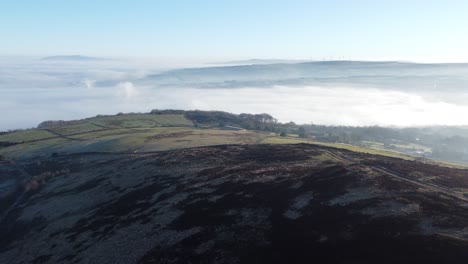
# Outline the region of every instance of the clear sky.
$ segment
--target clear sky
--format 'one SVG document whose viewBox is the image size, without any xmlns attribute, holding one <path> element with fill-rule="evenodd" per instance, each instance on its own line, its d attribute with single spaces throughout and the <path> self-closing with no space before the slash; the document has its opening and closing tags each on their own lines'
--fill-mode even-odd
<svg viewBox="0 0 468 264">
<path fill-rule="evenodd" d="M 293 0 L 275 1 L 235 0 L 231 1 L 211 0 L 122 1 L 116 0 L 0 0 L 0 55 L 37 55 L 78 54 L 98 56 L 221 58 L 274 58 L 307 59 L 384 59 L 430 61 L 468 61 L 468 1 L 438 0 L 371 0 L 367 1 L 351 0 L 298 1 Z"/>
</svg>

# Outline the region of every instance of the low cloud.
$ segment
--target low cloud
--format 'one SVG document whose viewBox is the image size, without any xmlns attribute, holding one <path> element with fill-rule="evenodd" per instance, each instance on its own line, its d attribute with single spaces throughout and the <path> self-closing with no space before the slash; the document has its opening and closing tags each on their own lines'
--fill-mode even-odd
<svg viewBox="0 0 468 264">
<path fill-rule="evenodd" d="M 283 122 L 293 121 L 300 123 L 311 123 L 331 125 L 347 125 L 360 126 L 364 125 L 401 126 L 414 126 L 439 124 L 454 125 L 466 124 L 466 120 L 462 114 L 468 111 L 468 105 L 461 105 L 440 101 L 428 100 L 424 97 L 416 94 L 392 91 L 384 91 L 380 89 L 363 89 L 344 87 L 338 87 L 331 89 L 327 87 L 275 87 L 266 89 L 253 87 L 240 89 L 211 89 L 205 90 L 186 88 L 170 88 L 149 90 L 140 104 L 146 105 L 150 108 L 167 108 L 217 110 L 222 110 L 237 113 L 259 113 L 266 112 L 271 114 Z"/>
<path fill-rule="evenodd" d="M 269 113 L 283 122 L 311 123 L 331 125 L 381 125 L 414 126 L 439 124 L 444 125 L 466 125 L 468 122 L 463 114 L 468 112 L 468 91 L 435 91 L 415 92 L 346 86 L 287 86 L 224 88 L 214 86 L 210 89 L 170 86 L 159 86 L 154 83 L 138 82 L 139 78 L 155 70 L 147 65 L 124 68 L 114 62 L 103 65 L 95 65 L 55 64 L 31 61 L 14 61 L 10 63 L 2 61 L 0 65 L 0 112 L 14 114 L 4 115 L 0 124 L 0 130 L 32 127 L 45 120 L 75 119 L 104 114 L 114 114 L 120 112 L 147 112 L 155 108 L 164 109 L 168 108 L 179 109 L 221 110 L 236 113 Z"/>
<path fill-rule="evenodd" d="M 117 92 L 117 95 L 120 97 L 129 99 L 130 98 L 134 98 L 138 96 L 139 94 L 138 90 L 137 89 L 133 84 L 132 82 L 122 82 L 116 85 Z"/>
<path fill-rule="evenodd" d="M 84 86 L 88 89 L 92 89 L 93 88 L 96 81 L 94 80 L 85 79 L 83 82 Z"/>
</svg>

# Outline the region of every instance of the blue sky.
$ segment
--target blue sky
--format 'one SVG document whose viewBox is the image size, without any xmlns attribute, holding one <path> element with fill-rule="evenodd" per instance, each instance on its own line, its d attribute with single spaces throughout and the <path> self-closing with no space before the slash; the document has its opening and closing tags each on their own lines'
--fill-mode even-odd
<svg viewBox="0 0 468 264">
<path fill-rule="evenodd" d="M 6 0 L 0 2 L 0 55 L 38 55 L 79 54 L 99 56 L 203 58 L 207 59 L 228 58 L 274 58 L 307 59 L 383 59 L 429 61 L 468 61 L 468 1 L 395 0 L 387 1 L 332 0 L 320 1 L 270 1 L 238 0 L 234 1 L 206 0 L 129 1 L 45 0 Z"/>
</svg>

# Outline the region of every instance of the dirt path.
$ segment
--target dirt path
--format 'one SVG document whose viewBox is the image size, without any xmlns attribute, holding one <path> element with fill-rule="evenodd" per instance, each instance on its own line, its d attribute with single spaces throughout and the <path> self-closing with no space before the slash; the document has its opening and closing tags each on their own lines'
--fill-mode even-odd
<svg viewBox="0 0 468 264">
<path fill-rule="evenodd" d="M 435 192 L 439 192 L 443 193 L 448 196 L 462 200 L 468 203 L 468 199 L 463 196 L 463 194 L 454 192 L 452 189 L 427 183 L 422 182 L 412 177 L 407 175 L 390 169 L 382 166 L 368 164 L 366 167 L 379 172 L 395 178 L 423 187 Z M 353 165 L 360 163 L 353 158 L 346 155 L 336 153 L 326 150 L 324 150 L 325 153 L 342 162 L 346 165 Z"/>
<path fill-rule="evenodd" d="M 447 195 L 461 199 L 468 202 L 468 199 L 460 195 L 458 195 L 452 190 L 448 188 L 443 187 L 434 185 L 433 184 L 423 183 L 408 176 L 381 166 L 368 166 L 371 168 L 375 170 L 400 179 L 420 186 L 429 189 L 433 191 L 441 192 Z"/>
<path fill-rule="evenodd" d="M 353 159 L 347 156 L 339 154 L 326 150 L 322 150 L 324 153 L 341 162 L 345 164 L 346 165 L 350 165 L 355 164 L 360 162 L 357 162 Z"/>
</svg>

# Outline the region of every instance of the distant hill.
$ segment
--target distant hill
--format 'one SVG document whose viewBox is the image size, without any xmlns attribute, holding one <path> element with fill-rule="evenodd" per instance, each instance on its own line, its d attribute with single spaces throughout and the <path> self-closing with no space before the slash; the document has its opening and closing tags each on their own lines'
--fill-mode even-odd
<svg viewBox="0 0 468 264">
<path fill-rule="evenodd" d="M 458 63 L 448 63 L 440 64 L 428 63 L 424 64 L 418 63 L 391 61 L 320 61 L 296 63 L 280 63 L 266 64 L 261 61 L 254 61 L 237 62 L 245 65 L 221 66 L 179 69 L 151 75 L 140 82 L 153 85 L 164 86 L 211 88 L 267 87 L 278 86 L 343 86 L 380 88 L 396 90 L 419 90 L 423 91 L 434 90 L 456 90 L 465 89 L 468 85 L 468 64 Z"/>
<path fill-rule="evenodd" d="M 271 64 L 290 63 L 300 63 L 307 62 L 307 60 L 295 60 L 275 59 L 251 59 L 249 60 L 244 60 L 230 61 L 214 63 L 211 64 L 226 65 L 252 65 Z"/>
<path fill-rule="evenodd" d="M 105 58 L 95 57 L 86 56 L 80 55 L 59 55 L 57 56 L 51 56 L 42 58 L 41 60 L 50 61 L 99 61 L 106 60 Z"/>
</svg>

